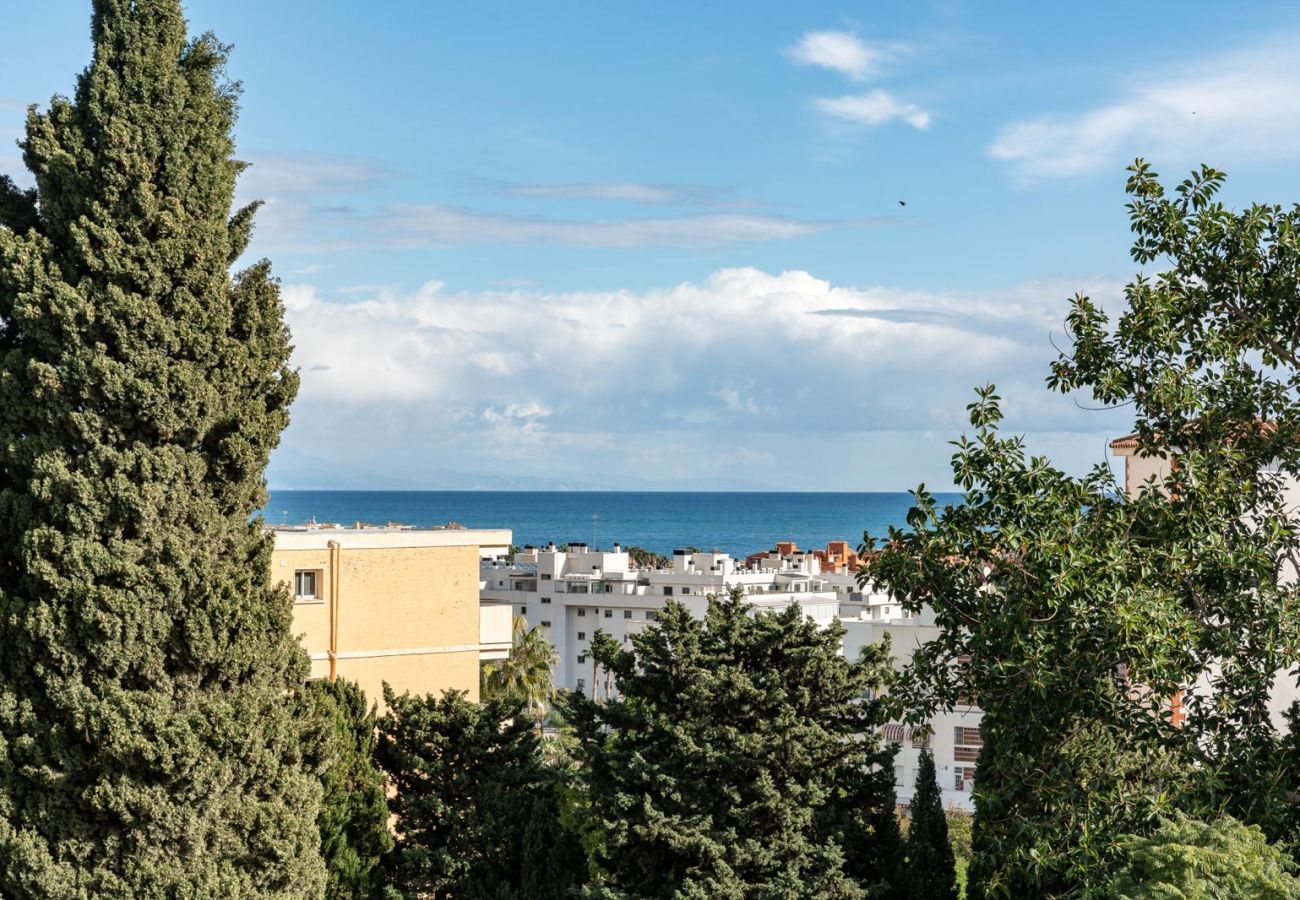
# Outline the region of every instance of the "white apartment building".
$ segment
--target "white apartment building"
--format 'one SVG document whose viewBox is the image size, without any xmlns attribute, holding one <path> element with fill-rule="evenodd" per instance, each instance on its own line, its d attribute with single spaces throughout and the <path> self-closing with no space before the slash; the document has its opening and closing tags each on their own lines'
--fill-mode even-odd
<svg viewBox="0 0 1300 900">
<path fill-rule="evenodd" d="M 883 736 L 887 742 L 900 744 L 894 763 L 895 785 L 899 803 L 909 805 L 914 795 L 921 750 L 927 746 L 933 751 L 937 779 L 944 807 L 973 811 L 971 794 L 975 776 L 976 759 L 982 744 L 979 731 L 982 711 L 974 705 L 960 705 L 951 710 L 938 712 L 924 727 L 910 727 L 897 722 L 886 725 Z M 863 647 L 881 642 L 888 635 L 895 667 L 901 669 L 907 665 L 918 648 L 939 635 L 932 611 L 927 608 L 918 613 L 909 613 L 883 593 L 857 592 L 849 595 L 840 607 L 840 620 L 845 629 L 844 650 L 846 658 L 856 658 Z"/>
<path fill-rule="evenodd" d="M 552 544 L 542 548 L 526 547 L 511 559 L 484 560 L 480 570 L 481 601 L 510 605 L 531 624 L 544 627 L 560 658 L 555 673 L 556 686 L 602 696 L 612 689 L 590 655 L 591 641 L 598 629 L 622 642 L 655 621 L 669 598 L 683 603 L 694 615 L 703 617 L 709 596 L 723 596 L 736 587 L 745 591 L 747 601 L 756 609 L 780 610 L 796 604 L 817 623 L 828 627 L 838 614 L 841 597 L 820 577 L 815 556 L 805 555 L 769 566 L 745 568 L 725 553 L 675 551 L 667 568 L 638 569 L 617 543 L 612 550 L 598 550 L 576 542 L 562 550 Z"/>
</svg>

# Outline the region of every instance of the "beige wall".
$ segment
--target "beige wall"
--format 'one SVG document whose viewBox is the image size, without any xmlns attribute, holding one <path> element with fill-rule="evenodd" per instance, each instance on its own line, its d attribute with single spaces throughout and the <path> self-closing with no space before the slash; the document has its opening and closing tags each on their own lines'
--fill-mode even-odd
<svg viewBox="0 0 1300 900">
<path fill-rule="evenodd" d="M 330 677 L 330 650 L 334 649 L 335 675 L 357 681 L 374 702 L 382 701 L 382 684 L 387 681 L 397 693 L 438 694 L 450 689 L 466 690 L 472 699 L 478 699 L 480 634 L 478 546 L 364 546 L 349 546 L 349 534 L 333 538 L 322 537 L 317 541 L 285 541 L 279 534 L 272 558 L 273 577 L 293 588 L 296 570 L 317 570 L 317 599 L 295 599 L 293 628 L 312 658 L 312 677 Z M 331 648 L 331 616 L 333 612 L 335 645 Z"/>
</svg>

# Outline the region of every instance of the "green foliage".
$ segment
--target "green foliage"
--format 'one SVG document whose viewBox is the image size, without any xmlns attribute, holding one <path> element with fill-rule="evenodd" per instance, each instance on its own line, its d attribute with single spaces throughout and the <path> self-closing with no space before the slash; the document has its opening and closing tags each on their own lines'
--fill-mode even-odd
<svg viewBox="0 0 1300 900">
<path fill-rule="evenodd" d="M 966 877 L 972 851 L 972 816 L 960 810 L 950 808 L 946 813 L 949 840 L 954 856 L 959 896 L 965 896 Z"/>
<path fill-rule="evenodd" d="M 565 824 L 562 806 L 566 801 L 557 785 L 556 790 L 539 795 L 534 801 L 523 837 L 521 884 L 520 896 L 532 900 L 560 900 L 574 895 L 585 883 L 587 874 L 587 857 L 579 835 Z"/>
<path fill-rule="evenodd" d="M 957 888 L 954 853 L 949 842 L 947 819 L 944 812 L 932 752 L 927 748 L 921 752 L 915 791 L 910 810 L 910 820 L 906 848 L 906 874 L 903 882 L 906 886 L 906 896 L 912 900 L 957 900 Z"/>
<path fill-rule="evenodd" d="M 861 797 L 842 796 L 832 807 L 833 814 L 849 817 L 845 827 L 840 829 L 845 857 L 845 871 L 857 884 L 870 885 L 872 900 L 907 900 L 905 877 L 905 845 L 899 820 L 892 762 L 898 749 L 895 744 L 882 755 L 879 767 L 870 778 L 860 780 Z"/>
<path fill-rule="evenodd" d="M 624 549 L 632 564 L 637 567 L 657 569 L 670 567 L 671 560 L 665 556 L 638 546 L 631 546 Z"/>
<path fill-rule="evenodd" d="M 849 662 L 839 654 L 842 628 L 818 629 L 795 607 L 778 614 L 751 611 L 738 592 L 725 601 L 710 601 L 704 620 L 696 620 L 681 603 L 667 603 L 657 626 L 633 637 L 630 650 L 599 632 L 591 645 L 596 661 L 614 675 L 619 696 L 602 704 L 575 693 L 563 693 L 561 703 L 579 738 L 579 768 L 604 840 L 602 866 L 611 888 L 640 897 L 782 898 L 816 896 L 863 897 L 866 886 L 845 873 L 845 847 L 855 820 L 882 805 L 880 766 L 889 759 L 872 739 L 858 739 L 883 722 L 882 705 L 868 694 L 882 688 L 890 670 L 886 648 L 872 648 L 861 662 Z"/>
<path fill-rule="evenodd" d="M 481 694 L 484 699 L 515 699 L 523 702 L 531 713 L 539 719 L 545 715 L 554 693 L 553 667 L 558 663 L 558 654 L 541 626 L 529 628 L 525 616 L 513 616 L 512 646 L 507 659 L 483 664 L 481 671 Z"/>
<path fill-rule="evenodd" d="M 21 150 L 35 181 L 34 195 L 0 183 L 0 730 L 0 894 L 7 897 L 318 896 L 326 884 L 316 824 L 320 787 L 302 759 L 303 738 L 294 695 L 307 676 L 307 658 L 291 635 L 291 598 L 270 580 L 271 540 L 250 517 L 265 501 L 264 470 L 297 389 L 278 289 L 264 260 L 231 277 L 230 267 L 247 246 L 254 207 L 231 211 L 239 162 L 232 158 L 237 89 L 224 80 L 226 49 L 209 35 L 188 41 L 179 0 L 94 0 L 92 21 L 93 57 L 70 98 L 54 97 L 47 112 L 30 111 Z"/>
<path fill-rule="evenodd" d="M 397 842 L 383 863 L 389 893 L 401 896 L 450 896 L 469 899 L 526 897 L 522 886 L 552 876 L 575 859 L 572 839 L 560 839 L 555 777 L 541 764 L 537 737 L 520 701 L 499 699 L 474 704 L 461 692 L 448 692 L 440 698 L 396 696 L 386 686 L 385 697 L 389 710 L 381 719 L 377 756 L 395 788 L 390 807 L 396 818 Z M 545 841 L 553 842 L 550 849 L 542 853 Z"/>
<path fill-rule="evenodd" d="M 1224 808 L 1282 838 L 1294 819 L 1286 796 L 1296 786 L 1267 709 L 1275 673 L 1294 668 L 1300 639 L 1300 589 L 1292 578 L 1300 539 L 1282 481 L 1300 470 L 1300 209 L 1258 205 L 1236 213 L 1214 200 L 1224 176 L 1204 167 L 1167 196 L 1155 175 L 1139 160 L 1128 183 L 1135 261 L 1167 266 L 1158 276 L 1138 276 L 1126 291 L 1127 308 L 1115 323 L 1088 297 L 1075 297 L 1067 319 L 1071 344 L 1052 368 L 1049 384 L 1055 391 L 1088 391 L 1094 401 L 1131 410 L 1140 452 L 1177 460 L 1164 478 L 1127 496 L 1105 464 L 1077 479 L 1026 453 L 1022 438 L 1002 436 L 1000 397 L 988 386 L 968 409 L 975 434 L 955 442 L 954 476 L 965 492 L 963 505 L 942 507 L 921 487 L 904 530 L 891 530 L 880 555 L 868 560 L 868 576 L 910 607 L 933 606 L 941 635 L 915 655 L 899 692 L 920 715 L 969 695 L 984 709 L 971 874 L 973 892 L 1001 896 L 1087 895 L 1100 891 L 1120 833 L 1141 833 L 1177 807 L 1194 812 Z M 1181 690 L 1189 714 L 1183 729 L 1169 724 L 1168 700 Z"/>
<path fill-rule="evenodd" d="M 324 791 L 318 822 L 322 853 L 328 874 L 325 896 L 334 900 L 370 897 L 376 886 L 375 869 L 383 855 L 391 848 L 385 778 L 374 759 L 377 736 L 375 710 L 356 683 L 342 679 L 310 682 L 304 696 L 309 706 L 306 714 L 315 727 L 309 741 L 309 759 L 316 761 Z"/>
<path fill-rule="evenodd" d="M 1277 848 L 1269 844 L 1258 827 L 1248 827 L 1228 816 L 1209 824 L 1180 815 L 1162 823 L 1149 837 L 1127 836 L 1120 841 L 1122 866 L 1109 885 L 1109 896 L 1131 900 L 1295 900 L 1300 897 L 1300 880 L 1295 875 L 1295 864 Z"/>
</svg>

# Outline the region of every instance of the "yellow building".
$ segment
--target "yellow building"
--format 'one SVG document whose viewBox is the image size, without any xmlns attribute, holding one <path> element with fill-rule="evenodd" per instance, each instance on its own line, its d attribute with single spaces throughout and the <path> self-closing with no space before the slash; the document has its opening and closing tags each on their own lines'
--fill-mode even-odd
<svg viewBox="0 0 1300 900">
<path fill-rule="evenodd" d="M 449 689 L 461 689 L 478 699 L 480 660 L 505 657 L 511 641 L 511 607 L 479 605 L 479 558 L 504 554 L 512 542 L 510 530 L 305 527 L 274 529 L 273 578 L 288 585 L 294 596 L 293 628 L 311 657 L 312 678 L 342 677 L 358 682 L 368 697 L 382 705 L 382 684 L 387 681 L 397 693 L 438 694 Z"/>
</svg>

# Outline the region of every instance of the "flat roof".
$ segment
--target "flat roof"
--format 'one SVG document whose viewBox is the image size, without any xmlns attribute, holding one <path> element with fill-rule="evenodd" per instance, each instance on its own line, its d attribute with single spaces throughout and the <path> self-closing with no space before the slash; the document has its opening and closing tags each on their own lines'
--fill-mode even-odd
<svg viewBox="0 0 1300 900">
<path fill-rule="evenodd" d="M 381 528 L 351 528 L 314 526 L 307 528 L 271 528 L 276 550 L 313 550 L 326 549 L 331 540 L 348 549 L 390 549 L 397 548 L 483 546 L 508 548 L 512 542 L 512 531 L 508 529 L 475 529 L 453 528 L 431 529 Z"/>
</svg>

